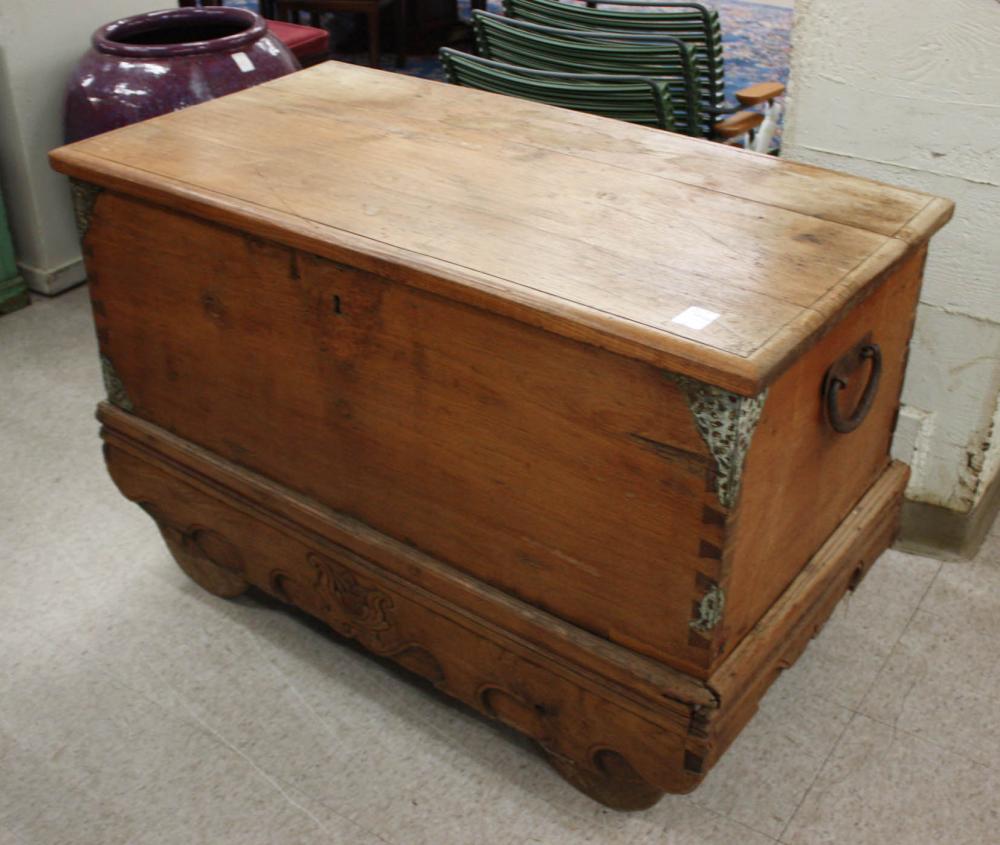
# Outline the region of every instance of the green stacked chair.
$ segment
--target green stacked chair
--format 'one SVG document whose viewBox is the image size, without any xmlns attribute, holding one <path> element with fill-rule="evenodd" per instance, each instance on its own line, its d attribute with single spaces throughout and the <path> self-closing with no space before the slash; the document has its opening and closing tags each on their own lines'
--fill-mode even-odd
<svg viewBox="0 0 1000 845">
<path fill-rule="evenodd" d="M 659 0 L 614 0 L 601 4 L 599 8 L 551 0 L 503 0 L 504 12 L 509 17 L 556 28 L 653 35 L 669 35 L 685 41 L 693 49 L 702 95 L 702 112 L 711 119 L 734 113 L 736 109 L 725 105 L 722 34 L 717 12 L 696 3 L 663 2 Z M 713 127 L 713 134 L 726 138 L 741 130 L 767 122 L 766 131 L 762 131 L 757 148 L 768 146 L 780 113 L 773 101 L 784 92 L 784 86 L 775 81 L 751 86 L 737 93 L 736 98 L 742 107 L 764 105 L 765 112 L 741 112 Z M 681 73 L 679 67 L 664 69 L 672 73 Z"/>
<path fill-rule="evenodd" d="M 674 130 L 674 110 L 668 85 L 662 80 L 633 75 L 570 73 L 526 68 L 473 55 L 442 47 L 439 54 L 448 79 L 452 83 L 658 128 Z"/>
<path fill-rule="evenodd" d="M 695 3 L 660 2 L 656 0 L 621 0 L 613 3 L 614 8 L 573 5 L 557 0 L 502 0 L 505 16 L 552 27 L 646 34 L 653 32 L 676 37 L 688 43 L 694 51 L 699 65 L 706 106 L 711 109 L 722 109 L 724 102 L 724 73 L 721 29 L 717 12 Z"/>
<path fill-rule="evenodd" d="M 698 137 L 708 137 L 712 124 L 702 113 L 700 89 L 692 47 L 672 36 L 635 35 L 554 28 L 475 10 L 473 22 L 478 52 L 484 58 L 528 68 L 569 73 L 634 75 L 662 79 L 670 92 L 674 106 L 674 130 Z"/>
<path fill-rule="evenodd" d="M 0 195 L 0 315 L 12 312 L 28 305 L 29 301 L 27 287 L 22 277 L 19 273 L 15 257 L 12 239 L 8 227 L 4 201 Z"/>
</svg>

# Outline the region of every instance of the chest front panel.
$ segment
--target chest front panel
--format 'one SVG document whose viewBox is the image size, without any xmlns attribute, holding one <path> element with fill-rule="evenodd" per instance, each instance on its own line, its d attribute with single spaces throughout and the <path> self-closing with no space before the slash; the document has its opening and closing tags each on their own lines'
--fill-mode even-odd
<svg viewBox="0 0 1000 845">
<path fill-rule="evenodd" d="M 654 367 L 282 246 L 107 193 L 99 201 L 87 241 L 100 343 L 137 415 L 594 632 L 695 672 L 703 672 L 709 658 L 704 638 L 691 634 L 698 603 L 718 577 L 725 517 L 711 489 L 714 464 L 678 384 Z"/>
</svg>

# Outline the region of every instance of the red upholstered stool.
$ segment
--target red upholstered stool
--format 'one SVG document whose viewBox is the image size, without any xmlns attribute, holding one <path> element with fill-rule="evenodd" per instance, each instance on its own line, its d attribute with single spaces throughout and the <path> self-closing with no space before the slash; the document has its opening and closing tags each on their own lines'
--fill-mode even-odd
<svg viewBox="0 0 1000 845">
<path fill-rule="evenodd" d="M 329 57 L 329 34 L 327 30 L 321 28 L 268 19 L 267 23 L 271 32 L 288 47 L 304 67 L 323 61 Z"/>
</svg>

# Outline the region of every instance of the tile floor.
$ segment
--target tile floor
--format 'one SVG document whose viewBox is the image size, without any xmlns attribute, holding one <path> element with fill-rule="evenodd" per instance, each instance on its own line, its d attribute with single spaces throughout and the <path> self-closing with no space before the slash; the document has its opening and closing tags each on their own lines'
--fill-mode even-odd
<svg viewBox="0 0 1000 845">
<path fill-rule="evenodd" d="M 147 516 L 119 496 L 103 470 L 92 408 L 102 391 L 85 291 L 81 288 L 0 320 L 0 845 L 298 844 L 386 845 L 528 843 L 619 845 L 738 845 L 851 843 L 982 845 L 1000 841 L 1000 533 L 994 533 L 974 563 L 947 563 L 888 551 L 801 659 L 768 694 L 754 720 L 700 789 L 688 796 L 666 798 L 649 812 L 625 815 L 608 812 L 568 788 L 520 738 L 450 703 L 275 606 L 244 599 L 226 603 L 201 592 L 176 569 Z"/>
</svg>

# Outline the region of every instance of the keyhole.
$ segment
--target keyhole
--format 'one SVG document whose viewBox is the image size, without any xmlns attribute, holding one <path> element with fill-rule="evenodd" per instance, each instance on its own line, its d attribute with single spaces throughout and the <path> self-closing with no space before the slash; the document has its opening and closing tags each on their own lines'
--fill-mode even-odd
<svg viewBox="0 0 1000 845">
<path fill-rule="evenodd" d="M 333 312 L 338 315 L 342 313 L 341 304 L 341 300 L 339 295 L 334 295 L 332 300 L 333 308 Z"/>
</svg>

